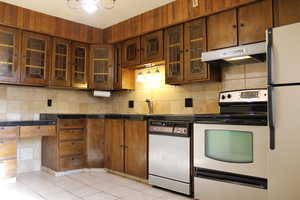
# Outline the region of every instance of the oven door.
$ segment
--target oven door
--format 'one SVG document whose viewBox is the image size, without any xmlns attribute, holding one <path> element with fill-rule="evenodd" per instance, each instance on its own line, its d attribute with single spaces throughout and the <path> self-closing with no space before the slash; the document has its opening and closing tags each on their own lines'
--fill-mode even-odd
<svg viewBox="0 0 300 200">
<path fill-rule="evenodd" d="M 194 166 L 204 168 L 232 173 L 257 177 L 266 178 L 267 152 L 269 143 L 268 138 L 268 126 L 254 126 L 232 125 L 199 124 L 197 122 L 194 126 Z"/>
</svg>

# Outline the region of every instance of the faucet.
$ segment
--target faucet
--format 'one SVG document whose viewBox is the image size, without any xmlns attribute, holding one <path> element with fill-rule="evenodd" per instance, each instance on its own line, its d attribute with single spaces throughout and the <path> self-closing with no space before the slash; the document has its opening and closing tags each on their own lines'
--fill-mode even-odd
<svg viewBox="0 0 300 200">
<path fill-rule="evenodd" d="M 150 99 L 146 99 L 145 102 L 146 102 L 148 106 L 148 110 L 149 114 L 153 114 L 153 103 Z"/>
</svg>

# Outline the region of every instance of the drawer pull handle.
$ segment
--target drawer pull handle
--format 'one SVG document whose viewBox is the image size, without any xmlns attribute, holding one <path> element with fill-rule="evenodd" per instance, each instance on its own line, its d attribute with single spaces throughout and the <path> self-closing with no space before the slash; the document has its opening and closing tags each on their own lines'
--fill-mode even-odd
<svg viewBox="0 0 300 200">
<path fill-rule="evenodd" d="M 72 160 L 75 160 L 73 157 Z"/>
</svg>

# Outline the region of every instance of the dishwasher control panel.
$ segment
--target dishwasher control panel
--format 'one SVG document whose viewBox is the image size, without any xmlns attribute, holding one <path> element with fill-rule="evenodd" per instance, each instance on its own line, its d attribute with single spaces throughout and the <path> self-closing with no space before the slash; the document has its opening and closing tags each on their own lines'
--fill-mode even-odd
<svg viewBox="0 0 300 200">
<path fill-rule="evenodd" d="M 192 127 L 190 122 L 182 121 L 150 121 L 149 124 L 149 134 L 154 134 L 171 135 L 178 136 L 189 137 L 191 133 L 191 127 Z"/>
</svg>

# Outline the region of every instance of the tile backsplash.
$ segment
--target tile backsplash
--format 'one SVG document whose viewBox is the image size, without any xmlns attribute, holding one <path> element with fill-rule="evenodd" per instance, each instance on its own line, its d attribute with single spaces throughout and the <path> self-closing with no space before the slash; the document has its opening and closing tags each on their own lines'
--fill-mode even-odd
<svg viewBox="0 0 300 200">
<path fill-rule="evenodd" d="M 247 89 L 252 88 L 262 88 L 266 87 L 267 76 L 265 63 L 253 63 L 255 64 L 237 65 L 239 66 L 230 65 L 222 66 L 222 82 L 217 82 L 197 83 L 178 86 L 174 86 L 165 84 L 165 71 L 164 67 L 160 67 L 159 69 L 161 73 L 161 80 L 156 82 L 136 83 L 136 87 L 135 91 L 125 91 L 117 92 L 112 96 L 112 101 L 109 105 L 110 109 L 113 113 L 137 113 L 141 114 L 148 113 L 148 108 L 145 102 L 146 99 L 150 99 L 153 101 L 154 109 L 154 113 L 159 114 L 191 114 L 195 113 L 199 114 L 208 113 L 215 113 L 219 111 L 218 102 L 218 93 L 223 90 Z M 193 98 L 193 108 L 185 108 L 185 98 Z M 135 108 L 128 108 L 128 100 L 135 100 Z M 136 74 L 141 73 L 146 74 L 149 69 L 136 70 Z M 150 69 L 154 74 L 156 68 Z"/>
</svg>

